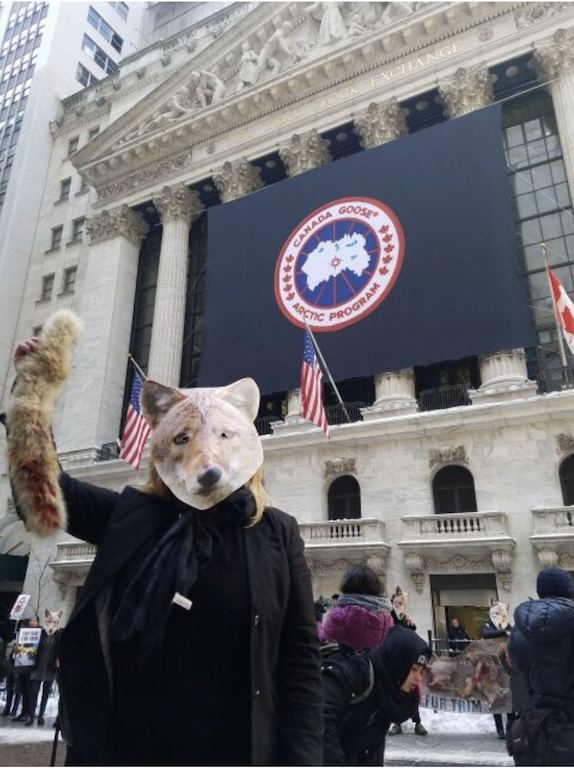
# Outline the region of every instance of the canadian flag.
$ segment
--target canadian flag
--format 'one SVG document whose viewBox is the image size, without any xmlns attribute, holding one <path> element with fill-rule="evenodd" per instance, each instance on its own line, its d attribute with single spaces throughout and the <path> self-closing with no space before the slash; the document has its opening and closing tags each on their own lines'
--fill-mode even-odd
<svg viewBox="0 0 574 768">
<path fill-rule="evenodd" d="M 568 296 L 564 288 L 551 269 L 547 267 L 548 276 L 551 284 L 554 303 L 557 315 L 570 351 L 574 355 L 574 305 Z"/>
</svg>

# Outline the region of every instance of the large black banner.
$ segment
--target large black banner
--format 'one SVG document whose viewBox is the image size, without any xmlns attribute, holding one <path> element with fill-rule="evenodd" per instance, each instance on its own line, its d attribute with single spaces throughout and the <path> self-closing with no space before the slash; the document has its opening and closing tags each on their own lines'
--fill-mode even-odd
<svg viewBox="0 0 574 768">
<path fill-rule="evenodd" d="M 518 272 L 514 223 L 502 145 L 500 108 L 495 106 L 422 131 L 287 180 L 236 201 L 208 210 L 207 301 L 199 382 L 201 386 L 221 385 L 243 376 L 254 376 L 264 394 L 298 386 L 305 322 L 312 327 L 335 380 L 534 344 L 525 290 Z"/>
</svg>

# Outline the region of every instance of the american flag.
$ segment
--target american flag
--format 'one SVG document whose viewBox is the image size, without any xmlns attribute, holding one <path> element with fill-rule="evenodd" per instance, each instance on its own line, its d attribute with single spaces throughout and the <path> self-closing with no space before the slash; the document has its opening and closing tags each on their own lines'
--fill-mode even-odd
<svg viewBox="0 0 574 768">
<path fill-rule="evenodd" d="M 140 464 L 144 447 L 151 430 L 141 411 L 141 404 L 140 400 L 143 383 L 138 373 L 135 373 L 130 397 L 127 409 L 121 443 L 120 457 L 130 464 L 137 470 Z"/>
<path fill-rule="evenodd" d="M 309 331 L 305 330 L 303 358 L 301 374 L 301 416 L 321 428 L 329 439 L 329 433 L 328 424 L 322 401 L 322 372 L 316 357 Z"/>
<path fill-rule="evenodd" d="M 560 324 L 570 350 L 574 355 L 574 306 L 564 288 L 550 267 L 546 267 L 550 281 L 556 312 L 558 316 Z"/>
</svg>

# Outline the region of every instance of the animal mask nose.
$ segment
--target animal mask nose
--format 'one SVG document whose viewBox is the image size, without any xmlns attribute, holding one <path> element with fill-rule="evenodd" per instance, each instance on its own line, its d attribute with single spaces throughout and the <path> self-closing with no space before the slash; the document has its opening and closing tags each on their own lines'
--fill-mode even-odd
<svg viewBox="0 0 574 768">
<path fill-rule="evenodd" d="M 203 470 L 198 474 L 197 479 L 198 483 L 203 487 L 207 489 L 212 488 L 220 479 L 222 475 L 222 471 L 219 467 L 215 466 L 211 466 L 204 470 Z"/>
</svg>

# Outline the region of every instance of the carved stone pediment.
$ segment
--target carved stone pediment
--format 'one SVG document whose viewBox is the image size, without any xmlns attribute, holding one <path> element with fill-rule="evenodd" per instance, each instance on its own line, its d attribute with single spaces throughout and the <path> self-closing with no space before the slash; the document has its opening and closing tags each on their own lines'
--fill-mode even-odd
<svg viewBox="0 0 574 768">
<path fill-rule="evenodd" d="M 156 61 L 145 59 L 146 83 L 153 81 L 160 83 L 73 156 L 73 164 L 98 193 L 97 208 L 147 188 L 144 180 L 152 178 L 159 187 L 185 172 L 188 164 L 197 167 L 196 147 L 207 146 L 217 137 L 240 129 L 266 115 L 282 110 L 359 76 L 382 84 L 386 74 L 391 78 L 402 55 L 409 56 L 410 67 L 432 65 L 444 48 L 446 39 L 459 33 L 461 23 L 474 26 L 504 14 L 514 3 L 457 3 L 455 12 L 444 3 L 339 3 L 335 2 L 301 3 L 261 3 L 215 39 L 208 47 L 191 51 L 184 64 L 170 75 L 165 76 L 173 65 L 162 66 L 161 57 L 172 53 L 159 49 Z M 88 88 L 76 106 L 89 115 L 97 105 Z M 122 81 L 117 79 L 118 97 L 110 85 L 105 99 L 122 97 Z"/>
<path fill-rule="evenodd" d="M 431 449 L 429 453 L 429 466 L 431 469 L 438 465 L 452 462 L 466 464 L 468 463 L 468 459 L 465 446 L 460 445 L 458 446 L 444 446 L 437 449 Z"/>
</svg>

